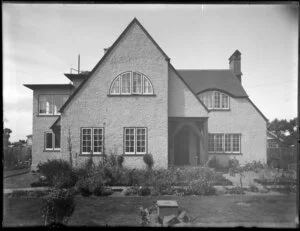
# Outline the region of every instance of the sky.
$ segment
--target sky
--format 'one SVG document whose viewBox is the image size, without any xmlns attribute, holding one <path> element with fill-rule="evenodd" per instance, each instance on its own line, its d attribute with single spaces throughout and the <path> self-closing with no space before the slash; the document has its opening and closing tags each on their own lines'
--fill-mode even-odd
<svg viewBox="0 0 300 231">
<path fill-rule="evenodd" d="M 23 86 L 23 84 L 58 84 L 69 83 L 69 80 L 62 74 L 70 72 L 70 68 L 77 68 L 77 58 L 79 53 L 81 58 L 81 70 L 91 70 L 104 54 L 103 48 L 110 47 L 135 16 L 163 50 L 171 59 L 173 66 L 178 69 L 229 69 L 228 59 L 237 48 L 241 53 L 242 84 L 250 98 L 270 121 L 276 118 L 281 119 L 291 119 L 297 116 L 298 30 L 298 4 L 282 5 L 172 5 L 127 5 L 115 4 L 111 5 L 75 4 L 13 4 L 3 3 L 3 12 L 3 98 L 4 126 L 12 130 L 10 141 L 16 141 L 20 139 L 26 139 L 26 135 L 32 134 L 32 117 L 33 91 Z"/>
</svg>

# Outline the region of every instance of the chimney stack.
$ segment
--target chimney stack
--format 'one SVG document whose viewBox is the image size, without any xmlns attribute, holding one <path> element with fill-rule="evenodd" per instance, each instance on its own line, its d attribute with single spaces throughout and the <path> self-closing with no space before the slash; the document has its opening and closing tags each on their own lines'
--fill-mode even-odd
<svg viewBox="0 0 300 231">
<path fill-rule="evenodd" d="M 107 52 L 109 48 L 104 48 L 104 54 Z"/>
<path fill-rule="evenodd" d="M 237 50 L 230 56 L 229 61 L 229 68 L 232 72 L 239 80 L 241 83 L 241 78 L 242 74 L 241 69 L 241 53 Z"/>
</svg>

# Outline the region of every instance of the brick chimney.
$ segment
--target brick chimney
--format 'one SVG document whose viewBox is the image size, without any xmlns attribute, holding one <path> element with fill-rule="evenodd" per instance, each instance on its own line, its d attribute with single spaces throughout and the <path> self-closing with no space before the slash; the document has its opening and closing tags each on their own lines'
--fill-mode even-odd
<svg viewBox="0 0 300 231">
<path fill-rule="evenodd" d="M 230 56 L 229 61 L 229 68 L 232 72 L 239 80 L 241 83 L 241 78 L 242 74 L 241 69 L 241 53 L 237 50 Z"/>
<path fill-rule="evenodd" d="M 108 51 L 110 47 L 106 48 L 104 48 L 104 54 Z"/>
</svg>

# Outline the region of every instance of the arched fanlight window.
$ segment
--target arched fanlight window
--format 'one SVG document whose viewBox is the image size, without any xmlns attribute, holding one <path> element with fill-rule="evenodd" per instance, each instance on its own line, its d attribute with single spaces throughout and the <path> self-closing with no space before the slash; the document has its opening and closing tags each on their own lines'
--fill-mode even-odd
<svg viewBox="0 0 300 231">
<path fill-rule="evenodd" d="M 208 109 L 217 109 L 219 110 L 230 109 L 230 102 L 229 104 L 230 97 L 226 94 L 222 92 L 218 91 L 206 91 L 208 92 L 204 92 L 199 95 L 202 102 L 206 105 Z"/>
<path fill-rule="evenodd" d="M 148 77 L 147 78 L 144 74 L 137 72 L 124 72 L 116 77 L 112 83 L 111 85 L 110 92 L 111 95 L 153 95 L 154 93 L 153 87 L 151 82 Z"/>
</svg>

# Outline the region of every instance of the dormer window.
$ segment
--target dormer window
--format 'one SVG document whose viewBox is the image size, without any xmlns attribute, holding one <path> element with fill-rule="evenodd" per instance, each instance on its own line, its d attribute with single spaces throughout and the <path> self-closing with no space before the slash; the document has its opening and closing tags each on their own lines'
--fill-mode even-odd
<svg viewBox="0 0 300 231">
<path fill-rule="evenodd" d="M 229 97 L 227 94 L 217 91 L 208 91 L 200 94 L 200 98 L 205 105 L 208 109 L 222 110 L 226 110 L 230 109 L 229 104 Z"/>
<path fill-rule="evenodd" d="M 137 72 L 126 72 L 117 76 L 114 80 L 111 86 L 110 91 L 110 95 L 153 95 L 154 93 L 152 84 L 149 79 L 149 78 L 144 75 L 144 74 Z"/>
</svg>

